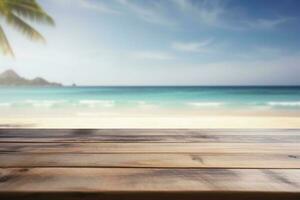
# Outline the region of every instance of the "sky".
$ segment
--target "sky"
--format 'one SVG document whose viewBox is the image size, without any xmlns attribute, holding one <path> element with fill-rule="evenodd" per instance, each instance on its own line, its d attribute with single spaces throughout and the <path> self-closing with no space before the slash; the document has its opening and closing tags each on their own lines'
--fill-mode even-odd
<svg viewBox="0 0 300 200">
<path fill-rule="evenodd" d="M 54 0 L 37 0 L 41 5 L 55 20 L 55 27 L 50 27 L 39 24 L 32 23 L 44 36 L 47 40 L 46 44 L 34 43 L 30 41 L 0 20 L 2 25 L 15 52 L 15 58 L 0 55 L 0 70 L 13 69 L 23 76 L 30 78 L 41 76 L 49 80 L 69 84 L 75 83 L 79 85 L 300 85 L 300 1 L 295 0 L 179 0 Z"/>
</svg>

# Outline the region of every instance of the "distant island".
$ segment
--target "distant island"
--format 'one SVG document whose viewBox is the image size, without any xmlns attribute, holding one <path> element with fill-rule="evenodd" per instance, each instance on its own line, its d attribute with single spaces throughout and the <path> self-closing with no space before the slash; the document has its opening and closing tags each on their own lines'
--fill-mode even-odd
<svg viewBox="0 0 300 200">
<path fill-rule="evenodd" d="M 61 87 L 63 86 L 61 83 L 49 82 L 43 78 L 39 77 L 37 77 L 31 80 L 29 79 L 24 78 L 20 76 L 13 70 L 7 70 L 0 74 L 0 86 L 40 86 L 57 87 Z"/>
</svg>

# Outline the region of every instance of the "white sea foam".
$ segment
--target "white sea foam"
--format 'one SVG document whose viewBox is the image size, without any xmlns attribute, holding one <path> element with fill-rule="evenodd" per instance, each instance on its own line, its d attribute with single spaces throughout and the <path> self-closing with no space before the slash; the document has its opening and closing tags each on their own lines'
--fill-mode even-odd
<svg viewBox="0 0 300 200">
<path fill-rule="evenodd" d="M 11 107 L 12 105 L 12 103 L 4 102 L 0 102 L 0 107 Z"/>
<path fill-rule="evenodd" d="M 223 105 L 225 103 L 219 102 L 191 102 L 187 103 L 188 105 L 198 107 L 218 107 Z"/>
<path fill-rule="evenodd" d="M 137 104 L 139 108 L 145 109 L 149 109 L 157 107 L 156 105 L 148 103 L 145 101 L 136 101 L 136 105 Z"/>
<path fill-rule="evenodd" d="M 272 106 L 286 106 L 291 107 L 300 106 L 300 101 L 292 101 L 288 102 L 268 102 L 267 105 Z"/>
<path fill-rule="evenodd" d="M 49 108 L 54 106 L 57 105 L 62 104 L 67 102 L 64 100 L 24 100 L 26 101 L 19 103 L 15 103 L 18 104 L 23 104 L 28 105 L 28 104 L 33 106 L 34 107 L 42 107 Z"/>
<path fill-rule="evenodd" d="M 114 107 L 115 104 L 113 100 L 81 100 L 80 99 L 79 104 L 82 105 L 90 107 L 102 107 L 109 108 Z"/>
<path fill-rule="evenodd" d="M 120 116 L 120 113 L 116 112 L 109 110 L 111 111 L 105 112 L 106 111 L 101 111 L 93 112 L 95 111 L 89 112 L 76 112 L 75 114 L 76 116 L 85 117 L 103 117 L 105 118 L 109 116 L 111 117 L 112 116 Z"/>
</svg>

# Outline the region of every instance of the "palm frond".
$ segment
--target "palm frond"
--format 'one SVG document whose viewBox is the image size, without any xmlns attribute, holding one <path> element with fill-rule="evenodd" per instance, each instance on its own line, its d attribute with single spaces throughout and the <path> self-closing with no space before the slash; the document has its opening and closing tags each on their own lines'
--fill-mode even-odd
<svg viewBox="0 0 300 200">
<path fill-rule="evenodd" d="M 17 0 L 3 0 L 7 2 L 7 5 L 10 10 L 20 16 L 28 19 L 35 22 L 44 23 L 48 25 L 55 25 L 54 21 L 34 0 L 21 0 L 23 1 Z"/>
<path fill-rule="evenodd" d="M 25 36 L 34 41 L 38 41 L 45 42 L 44 37 L 35 29 L 31 25 L 26 22 L 26 20 L 45 24 L 50 25 L 55 25 L 54 20 L 44 11 L 42 7 L 40 7 L 36 0 L 0 0 L 0 18 L 2 18 L 6 21 L 8 25 L 10 25 L 24 34 Z M 1 26 L 0 29 L 0 50 L 4 54 L 9 55 L 13 55 L 13 52 Z"/>
<path fill-rule="evenodd" d="M 5 33 L 0 25 L 0 49 L 4 55 L 10 55 L 14 57 L 14 54 L 10 45 L 6 37 Z"/>
<path fill-rule="evenodd" d="M 12 14 L 7 15 L 6 19 L 7 23 L 11 25 L 20 31 L 26 36 L 30 39 L 34 41 L 46 42 L 43 36 L 36 30 L 27 23 L 20 18 L 16 15 L 11 13 Z"/>
</svg>

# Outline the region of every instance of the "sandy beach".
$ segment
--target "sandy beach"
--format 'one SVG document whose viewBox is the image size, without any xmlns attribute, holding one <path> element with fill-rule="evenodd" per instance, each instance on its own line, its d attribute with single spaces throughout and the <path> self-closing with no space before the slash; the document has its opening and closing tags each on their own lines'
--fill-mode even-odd
<svg viewBox="0 0 300 200">
<path fill-rule="evenodd" d="M 133 116 L 127 117 L 123 116 L 107 117 L 84 117 L 80 116 L 70 117 L 0 117 L 0 127 L 3 128 L 270 128 L 279 129 L 283 128 L 285 129 L 300 128 L 300 117 L 292 116 L 293 117 L 267 116 L 226 116 L 222 115 L 222 116 L 179 116 L 171 117 L 173 116 Z"/>
</svg>

